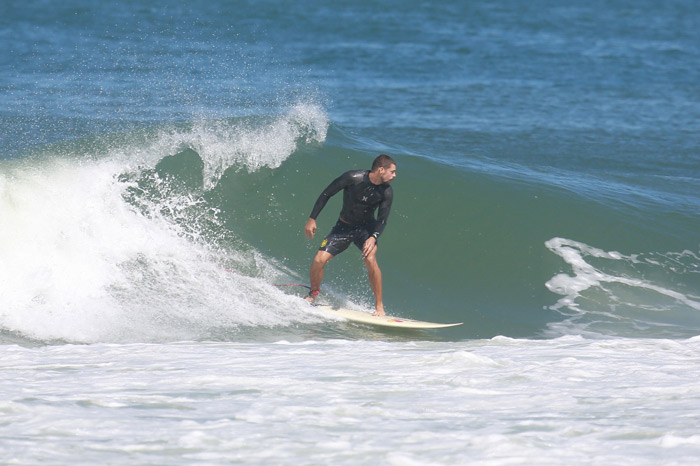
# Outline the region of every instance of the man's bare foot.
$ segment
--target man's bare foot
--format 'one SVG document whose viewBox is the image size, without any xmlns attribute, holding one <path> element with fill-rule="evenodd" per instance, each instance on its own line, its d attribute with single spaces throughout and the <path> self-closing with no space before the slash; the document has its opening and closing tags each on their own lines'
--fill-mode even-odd
<svg viewBox="0 0 700 466">
<path fill-rule="evenodd" d="M 308 295 L 304 298 L 309 304 L 313 304 L 316 300 L 319 294 L 320 294 L 320 290 L 312 290 L 314 291 L 310 291 Z"/>
<path fill-rule="evenodd" d="M 371 315 L 374 316 L 384 316 L 386 315 L 384 310 L 382 309 L 378 309 Z"/>
</svg>

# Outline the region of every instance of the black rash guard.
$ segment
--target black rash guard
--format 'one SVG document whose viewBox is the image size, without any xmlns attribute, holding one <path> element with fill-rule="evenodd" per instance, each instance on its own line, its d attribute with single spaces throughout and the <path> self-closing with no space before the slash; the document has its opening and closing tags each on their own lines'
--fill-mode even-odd
<svg viewBox="0 0 700 466">
<path fill-rule="evenodd" d="M 372 236 L 378 237 L 384 231 L 390 211 L 393 199 L 393 188 L 388 184 L 375 185 L 370 179 L 368 170 L 355 170 L 346 172 L 332 182 L 321 194 L 314 205 L 310 218 L 315 220 L 330 198 L 341 190 L 344 190 L 343 205 L 340 215 L 341 221 L 353 226 L 366 224 Z M 375 220 L 374 213 L 378 207 L 378 214 Z"/>
</svg>

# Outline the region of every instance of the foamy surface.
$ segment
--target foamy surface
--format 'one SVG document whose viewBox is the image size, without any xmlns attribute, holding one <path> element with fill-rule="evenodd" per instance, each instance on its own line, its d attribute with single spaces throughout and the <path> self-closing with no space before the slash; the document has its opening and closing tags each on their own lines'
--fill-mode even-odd
<svg viewBox="0 0 700 466">
<path fill-rule="evenodd" d="M 494 464 L 693 464 L 700 454 L 697 428 L 699 387 L 696 370 L 700 354 L 699 339 L 680 341 L 658 340 L 587 340 L 571 336 L 542 342 L 499 338 L 455 344 L 423 342 L 392 343 L 342 340 L 260 344 L 198 343 L 54 346 L 35 348 L 4 346 L 0 371 L 4 374 L 0 387 L 3 394 L 0 461 L 6 464 L 225 464 Z"/>
</svg>

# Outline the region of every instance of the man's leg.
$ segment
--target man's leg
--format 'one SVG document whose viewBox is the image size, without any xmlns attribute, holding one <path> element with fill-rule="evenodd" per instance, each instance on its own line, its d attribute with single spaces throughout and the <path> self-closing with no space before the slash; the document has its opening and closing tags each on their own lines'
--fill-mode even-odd
<svg viewBox="0 0 700 466">
<path fill-rule="evenodd" d="M 320 288 L 324 273 L 324 268 L 328 261 L 333 258 L 333 255 L 325 251 L 321 251 L 319 250 L 313 260 L 310 271 L 310 279 L 311 291 L 306 301 L 313 302 L 316 296 L 320 290 Z"/>
<path fill-rule="evenodd" d="M 368 271 L 369 279 L 372 290 L 375 296 L 375 309 L 374 316 L 381 316 L 385 315 L 382 292 L 382 278 L 381 271 L 378 265 L 376 258 L 377 246 L 364 258 L 364 261 Z"/>
</svg>

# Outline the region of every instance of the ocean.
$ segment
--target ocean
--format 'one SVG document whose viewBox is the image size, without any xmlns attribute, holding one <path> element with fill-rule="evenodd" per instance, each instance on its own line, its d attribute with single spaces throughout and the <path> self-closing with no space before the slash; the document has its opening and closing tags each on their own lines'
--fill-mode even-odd
<svg viewBox="0 0 700 466">
<path fill-rule="evenodd" d="M 0 464 L 347 464 L 425 465 L 480 464 L 695 465 L 700 459 L 700 24 L 697 1 L 471 1 L 419 2 L 149 1 L 3 1 L 0 14 Z M 342 196 L 333 197 L 319 217 L 317 238 L 307 240 L 302 230 L 318 194 L 346 170 L 367 169 L 380 152 L 397 160 L 393 208 L 378 250 L 387 313 L 422 320 L 465 324 L 432 331 L 382 330 L 328 318 L 302 300 L 306 286 L 311 258 L 337 218 Z M 336 306 L 371 310 L 373 299 L 359 251 L 352 248 L 327 264 L 321 300 Z"/>
</svg>

